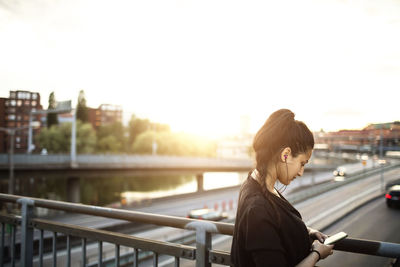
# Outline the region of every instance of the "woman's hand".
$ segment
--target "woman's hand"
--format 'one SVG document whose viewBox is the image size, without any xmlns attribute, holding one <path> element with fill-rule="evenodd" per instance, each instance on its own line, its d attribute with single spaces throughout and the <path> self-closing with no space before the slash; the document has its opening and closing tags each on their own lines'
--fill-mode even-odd
<svg viewBox="0 0 400 267">
<path fill-rule="evenodd" d="M 328 236 L 320 232 L 319 231 L 308 227 L 308 231 L 309 235 L 312 240 L 317 240 L 321 242 L 322 243 L 324 242 L 327 237 L 328 239 Z"/>
<path fill-rule="evenodd" d="M 333 253 L 333 249 L 334 245 L 325 245 L 320 242 L 317 240 L 315 240 L 312 245 L 312 249 L 315 250 L 316 250 L 320 253 L 321 257 L 321 259 L 324 259 L 330 255 L 334 254 Z"/>
</svg>

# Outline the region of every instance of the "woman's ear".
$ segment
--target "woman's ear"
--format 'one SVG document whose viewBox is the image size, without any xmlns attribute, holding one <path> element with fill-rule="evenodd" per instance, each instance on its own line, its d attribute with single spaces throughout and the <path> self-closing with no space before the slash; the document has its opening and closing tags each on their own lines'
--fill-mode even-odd
<svg viewBox="0 0 400 267">
<path fill-rule="evenodd" d="M 281 154 L 281 158 L 280 156 L 282 162 L 286 162 L 291 153 L 291 151 L 290 147 L 286 147 L 282 150 Z"/>
</svg>

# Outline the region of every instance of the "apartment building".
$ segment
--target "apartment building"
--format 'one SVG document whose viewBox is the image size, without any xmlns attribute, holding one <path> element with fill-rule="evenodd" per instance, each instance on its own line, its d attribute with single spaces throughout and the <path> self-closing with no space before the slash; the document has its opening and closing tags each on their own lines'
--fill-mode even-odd
<svg viewBox="0 0 400 267">
<path fill-rule="evenodd" d="M 105 104 L 101 104 L 97 109 L 93 108 L 88 108 L 88 118 L 94 129 L 99 129 L 97 128 L 104 125 L 108 125 L 117 122 L 122 122 L 122 107 L 117 105 Z"/>
<path fill-rule="evenodd" d="M 41 110 L 43 108 L 40 104 L 40 94 L 37 92 L 24 91 L 9 91 L 9 98 L 0 98 L 0 127 L 12 129 L 16 129 L 14 137 L 14 151 L 17 153 L 23 153 L 27 151 L 28 147 L 28 134 L 29 118 L 31 111 Z M 9 149 L 11 140 L 11 136 L 1 130 L 0 139 L 0 153 L 6 153 Z M 40 121 L 42 115 L 33 115 L 33 121 Z M 40 129 L 33 129 L 33 134 L 35 135 L 39 133 Z"/>
</svg>

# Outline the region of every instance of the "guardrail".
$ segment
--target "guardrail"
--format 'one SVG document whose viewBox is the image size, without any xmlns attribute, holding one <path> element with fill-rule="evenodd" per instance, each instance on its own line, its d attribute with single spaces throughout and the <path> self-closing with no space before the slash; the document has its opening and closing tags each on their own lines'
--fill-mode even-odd
<svg viewBox="0 0 400 267">
<path fill-rule="evenodd" d="M 289 202 L 293 204 L 298 203 L 302 201 L 315 196 L 334 189 L 342 186 L 356 181 L 372 175 L 377 174 L 381 172 L 385 172 L 395 168 L 399 168 L 400 164 L 396 163 L 397 164 L 390 164 L 383 166 L 357 171 L 353 173 L 346 175 L 346 179 L 340 182 L 336 183 L 323 183 L 311 187 L 298 193 L 294 193 L 286 197 Z"/>
<path fill-rule="evenodd" d="M 43 267 L 44 253 L 43 231 L 49 231 L 53 233 L 52 246 L 52 263 L 55 267 L 61 251 L 65 251 L 66 265 L 70 267 L 72 263 L 71 254 L 72 246 L 71 237 L 81 238 L 80 253 L 80 266 L 87 266 L 87 251 L 88 241 L 97 242 L 97 265 L 102 266 L 104 261 L 103 256 L 103 242 L 114 244 L 115 248 L 114 265 L 120 266 L 120 250 L 121 246 L 133 248 L 132 258 L 133 266 L 139 266 L 139 251 L 148 251 L 152 253 L 153 266 L 158 266 L 159 254 L 172 256 L 176 267 L 180 265 L 180 258 L 195 261 L 196 267 L 210 267 L 212 263 L 231 265 L 229 252 L 212 250 L 212 234 L 233 235 L 234 224 L 228 223 L 201 221 L 179 217 L 160 215 L 71 203 L 18 196 L 14 195 L 0 194 L 0 202 L 8 202 L 21 205 L 21 216 L 6 214 L 0 214 L 1 229 L 0 248 L 0 267 L 9 262 L 11 266 L 19 265 L 24 266 L 32 266 L 34 262 Z M 196 233 L 196 247 L 167 242 L 152 240 L 109 231 L 99 230 L 34 218 L 34 207 L 38 207 L 111 218 L 190 230 Z M 349 252 L 394 258 L 398 258 L 394 266 L 400 266 L 399 260 L 400 256 L 400 244 L 348 238 L 335 245 L 335 249 Z M 66 236 L 66 244 L 64 248 L 57 245 L 57 238 L 60 234 Z M 34 238 L 34 229 L 40 233 Z M 6 226 L 10 226 L 10 230 L 7 234 Z M 34 242 L 38 238 L 38 245 Z M 7 238 L 8 244 L 4 243 Z M 34 243 L 36 252 L 34 254 Z M 7 258 L 5 251 L 9 254 Z"/>
</svg>

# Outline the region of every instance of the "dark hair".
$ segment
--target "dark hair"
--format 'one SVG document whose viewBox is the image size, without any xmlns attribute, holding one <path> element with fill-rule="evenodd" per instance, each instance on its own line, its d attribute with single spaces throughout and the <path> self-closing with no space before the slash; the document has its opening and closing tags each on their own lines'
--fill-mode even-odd
<svg viewBox="0 0 400 267">
<path fill-rule="evenodd" d="M 266 186 L 265 179 L 267 175 L 267 167 L 269 163 L 278 162 L 282 148 L 290 147 L 292 156 L 295 157 L 300 153 L 304 153 L 313 148 L 314 146 L 314 138 L 312 133 L 304 123 L 294 119 L 295 115 L 293 112 L 287 109 L 281 109 L 272 113 L 254 137 L 253 146 L 256 156 L 256 168 L 259 173 L 258 180 L 262 187 L 264 194 L 268 199 L 270 195 Z"/>
</svg>

